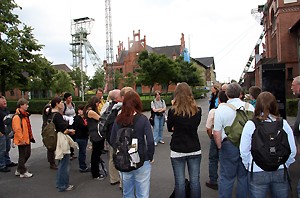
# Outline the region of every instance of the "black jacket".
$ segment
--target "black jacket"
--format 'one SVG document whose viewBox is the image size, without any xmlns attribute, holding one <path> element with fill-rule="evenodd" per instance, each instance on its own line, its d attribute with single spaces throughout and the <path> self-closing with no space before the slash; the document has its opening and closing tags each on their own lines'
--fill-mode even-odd
<svg viewBox="0 0 300 198">
<path fill-rule="evenodd" d="M 201 117 L 202 111 L 200 107 L 198 113 L 191 117 L 175 116 L 174 113 L 174 109 L 169 109 L 168 114 L 167 127 L 169 132 L 173 132 L 172 137 L 170 144 L 171 150 L 176 152 L 185 153 L 195 152 L 201 150 L 201 147 L 197 131 L 199 125 L 201 121 Z"/>
</svg>

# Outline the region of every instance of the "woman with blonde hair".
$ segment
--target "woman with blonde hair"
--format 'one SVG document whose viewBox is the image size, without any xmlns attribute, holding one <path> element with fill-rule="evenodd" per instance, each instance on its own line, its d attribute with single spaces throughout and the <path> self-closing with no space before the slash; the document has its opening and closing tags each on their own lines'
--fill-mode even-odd
<svg viewBox="0 0 300 198">
<path fill-rule="evenodd" d="M 197 106 L 197 104 L 193 96 L 191 89 L 187 83 L 184 82 L 177 85 L 174 95 L 174 103 L 170 110 L 169 108 L 168 114 L 167 127 L 169 132 L 173 132 L 171 141 L 170 145 L 171 151 L 171 160 L 175 181 L 175 197 L 182 198 L 186 197 L 185 180 L 185 167 L 187 163 L 190 182 L 190 197 L 197 198 L 201 197 L 200 176 L 201 151 L 201 147 L 197 131 L 201 120 L 201 116 L 202 112 L 201 108 Z"/>
</svg>

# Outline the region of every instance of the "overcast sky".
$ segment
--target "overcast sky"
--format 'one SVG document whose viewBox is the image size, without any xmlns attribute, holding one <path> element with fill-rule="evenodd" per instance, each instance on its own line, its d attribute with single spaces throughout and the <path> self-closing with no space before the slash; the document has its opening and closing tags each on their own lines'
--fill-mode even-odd
<svg viewBox="0 0 300 198">
<path fill-rule="evenodd" d="M 195 58 L 208 57 L 214 57 L 216 69 L 217 80 L 223 82 L 233 79 L 238 80 L 259 37 L 263 29 L 251 14 L 251 10 L 257 8 L 258 5 L 266 4 L 266 0 L 231 0 L 227 1 L 221 0 L 117 0 L 111 0 L 112 18 L 112 24 L 114 47 L 114 54 L 117 54 L 117 46 L 119 41 L 123 41 L 127 51 L 128 47 L 128 37 L 133 38 L 133 31 L 141 30 L 141 37 L 146 36 L 148 46 L 155 47 L 176 45 L 180 44 L 181 33 L 185 34 L 186 47 L 190 50 L 191 57 Z M 105 48 L 106 44 L 105 29 L 105 0 L 98 1 L 96 0 L 14 0 L 23 9 L 17 12 L 21 21 L 34 28 L 33 34 L 39 43 L 45 45 L 42 52 L 46 57 L 50 61 L 54 64 L 61 64 L 72 65 L 72 55 L 70 51 L 71 33 L 71 21 L 76 18 L 87 17 L 95 19 L 95 21 L 88 39 L 95 50 L 101 59 L 105 60 Z M 88 66 L 88 74 L 92 75 L 94 71 L 94 67 Z"/>
</svg>

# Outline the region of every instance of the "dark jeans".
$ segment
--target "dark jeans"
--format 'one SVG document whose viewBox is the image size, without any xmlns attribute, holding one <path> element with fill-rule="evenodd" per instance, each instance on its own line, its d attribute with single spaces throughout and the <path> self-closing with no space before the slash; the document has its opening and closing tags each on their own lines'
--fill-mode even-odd
<svg viewBox="0 0 300 198">
<path fill-rule="evenodd" d="M 99 169 L 100 158 L 102 151 L 104 148 L 104 140 L 102 140 L 98 142 L 92 142 L 92 146 L 91 163 L 91 169 L 92 177 L 95 178 L 99 177 L 100 176 Z"/>
<path fill-rule="evenodd" d="M 69 184 L 69 180 L 70 164 L 70 155 L 68 154 L 64 154 L 63 158 L 60 160 L 59 160 L 57 173 L 56 178 L 56 187 L 57 187 L 59 191 L 64 191 L 67 187 L 68 189 Z"/>
<path fill-rule="evenodd" d="M 47 150 L 47 158 L 49 163 L 51 164 L 55 164 L 55 151 L 51 151 Z"/>
<path fill-rule="evenodd" d="M 25 164 L 29 158 L 31 154 L 31 144 L 27 145 L 18 145 L 19 158 L 18 163 L 17 171 L 21 174 L 25 174 L 23 173 L 27 172 L 27 167 L 26 169 Z"/>
<path fill-rule="evenodd" d="M 219 155 L 219 151 L 216 145 L 214 138 L 211 139 L 209 154 L 209 174 L 210 182 L 214 184 L 217 184 L 218 180 L 218 171 Z"/>
<path fill-rule="evenodd" d="M 76 142 L 78 143 L 79 149 L 79 154 L 78 158 L 79 164 L 79 168 L 80 170 L 84 170 L 87 169 L 86 160 L 86 149 L 88 141 L 87 137 L 86 139 L 78 139 L 77 137 Z"/>
</svg>

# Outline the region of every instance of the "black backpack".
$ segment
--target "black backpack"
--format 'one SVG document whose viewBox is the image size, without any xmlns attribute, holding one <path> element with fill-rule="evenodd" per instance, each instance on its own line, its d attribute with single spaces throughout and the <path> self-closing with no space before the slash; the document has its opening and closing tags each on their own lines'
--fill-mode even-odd
<svg viewBox="0 0 300 198">
<path fill-rule="evenodd" d="M 110 141 L 110 137 L 112 126 L 117 116 L 120 109 L 121 108 L 112 109 L 115 104 L 117 104 L 117 102 L 111 102 L 105 111 L 100 118 L 100 120 L 98 124 L 98 130 L 101 136 L 105 137 L 109 144 L 111 145 Z"/>
<path fill-rule="evenodd" d="M 276 171 L 280 165 L 285 164 L 290 155 L 291 151 L 289 143 L 287 133 L 283 129 L 283 120 L 281 117 L 279 121 L 265 122 L 260 121 L 257 119 L 252 119 L 255 125 L 256 129 L 252 135 L 251 152 L 253 160 L 259 167 L 265 171 Z"/>
<path fill-rule="evenodd" d="M 135 170 L 139 168 L 143 165 L 144 161 L 144 156 L 139 155 L 140 154 L 136 151 L 135 153 L 129 154 L 128 152 L 130 148 L 137 147 L 138 142 L 136 133 L 134 129 L 134 126 L 141 114 L 137 114 L 134 118 L 134 122 L 133 126 L 127 127 L 121 127 L 117 132 L 116 146 L 115 146 L 113 154 L 113 160 L 116 169 L 122 172 L 129 172 L 133 170 Z M 139 158 L 140 159 L 138 163 L 134 163 L 133 161 L 134 161 L 132 157 L 134 155 L 138 155 Z M 133 141 L 133 139 L 136 139 L 136 145 Z"/>
</svg>

